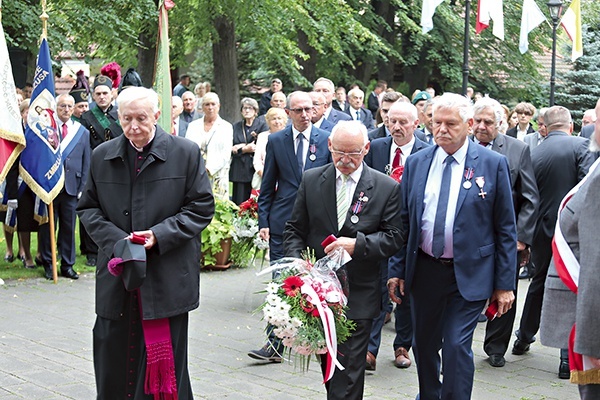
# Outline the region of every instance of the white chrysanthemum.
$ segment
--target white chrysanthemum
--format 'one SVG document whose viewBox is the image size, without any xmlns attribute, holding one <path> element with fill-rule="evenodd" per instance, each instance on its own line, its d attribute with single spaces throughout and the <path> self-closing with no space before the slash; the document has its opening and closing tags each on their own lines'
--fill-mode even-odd
<svg viewBox="0 0 600 400">
<path fill-rule="evenodd" d="M 275 294 L 277 293 L 280 286 L 280 285 L 275 282 L 271 282 L 267 284 L 267 288 L 266 289 L 268 294 Z"/>
<path fill-rule="evenodd" d="M 302 326 L 302 322 L 299 318 L 295 317 L 291 319 L 291 325 L 296 328 L 298 328 Z"/>
<path fill-rule="evenodd" d="M 271 293 L 267 295 L 266 300 L 269 305 L 276 305 L 280 303 L 281 302 L 280 297 L 273 293 Z"/>
</svg>

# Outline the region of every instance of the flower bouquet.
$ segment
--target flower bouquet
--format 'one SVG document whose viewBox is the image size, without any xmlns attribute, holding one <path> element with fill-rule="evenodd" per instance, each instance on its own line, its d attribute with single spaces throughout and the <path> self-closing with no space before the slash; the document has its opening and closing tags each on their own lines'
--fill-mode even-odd
<svg viewBox="0 0 600 400">
<path fill-rule="evenodd" d="M 251 264 L 254 260 L 259 251 L 263 251 L 263 257 L 269 243 L 258 236 L 259 229 L 258 224 L 258 205 L 256 197 L 252 196 L 247 200 L 239 205 L 239 209 L 233 220 L 233 242 L 231 258 L 234 263 L 239 266 L 246 266 Z"/>
<path fill-rule="evenodd" d="M 385 168 L 385 173 L 397 182 L 400 183 L 402 179 L 403 169 L 404 171 L 404 167 L 403 165 L 393 168 L 391 164 L 387 164 Z"/>
<path fill-rule="evenodd" d="M 354 322 L 347 319 L 345 313 L 347 297 L 335 272 L 343 265 L 343 250 L 339 249 L 319 260 L 313 265 L 305 260 L 285 258 L 277 261 L 273 266 L 260 273 L 279 271 L 279 277 L 268 284 L 266 290 L 267 294 L 265 303 L 261 307 L 265 321 L 274 326 L 274 333 L 290 351 L 293 351 L 301 357 L 305 366 L 312 354 L 327 354 L 327 366 L 324 380 L 328 381 L 332 376 L 336 366 L 343 371 L 343 367 L 337 360 L 337 344 L 345 341 L 355 328 Z"/>
</svg>

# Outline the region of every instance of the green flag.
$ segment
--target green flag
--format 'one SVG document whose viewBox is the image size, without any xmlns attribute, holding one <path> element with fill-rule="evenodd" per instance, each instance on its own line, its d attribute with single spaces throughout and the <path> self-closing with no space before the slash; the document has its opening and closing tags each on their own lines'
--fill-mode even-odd
<svg viewBox="0 0 600 400">
<path fill-rule="evenodd" d="M 154 74 L 154 89 L 158 94 L 160 103 L 159 107 L 161 114 L 158 121 L 158 125 L 164 129 L 167 133 L 172 133 L 171 102 L 171 79 L 170 74 L 169 51 L 168 20 L 168 11 L 174 6 L 174 2 L 170 0 L 161 0 L 159 4 L 159 27 L 157 41 L 157 47 L 156 62 Z"/>
</svg>

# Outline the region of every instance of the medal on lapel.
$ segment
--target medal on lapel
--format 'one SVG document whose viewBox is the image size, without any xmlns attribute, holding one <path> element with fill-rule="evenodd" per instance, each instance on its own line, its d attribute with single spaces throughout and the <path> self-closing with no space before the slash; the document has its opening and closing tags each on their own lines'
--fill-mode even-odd
<svg viewBox="0 0 600 400">
<path fill-rule="evenodd" d="M 487 194 L 487 192 L 484 192 L 483 188 L 485 184 L 485 180 L 483 176 L 475 178 L 475 181 L 480 190 L 481 191 L 477 194 L 483 199 L 485 199 L 485 197 Z"/>
<path fill-rule="evenodd" d="M 471 188 L 472 186 L 471 178 L 472 179 L 474 175 L 474 169 L 470 167 L 465 169 L 464 177 L 465 181 L 463 183 L 463 188 L 467 190 Z"/>
<path fill-rule="evenodd" d="M 360 192 L 358 199 L 352 207 L 352 211 L 353 215 L 351 216 L 350 221 L 354 224 L 358 223 L 360 219 L 358 214 L 360 213 L 365 205 L 368 201 L 369 200 L 367 196 L 364 196 L 364 192 Z"/>
<path fill-rule="evenodd" d="M 309 147 L 309 153 L 310 151 L 309 159 L 312 163 L 313 162 L 316 160 L 316 145 L 313 143 L 311 143 Z"/>
</svg>

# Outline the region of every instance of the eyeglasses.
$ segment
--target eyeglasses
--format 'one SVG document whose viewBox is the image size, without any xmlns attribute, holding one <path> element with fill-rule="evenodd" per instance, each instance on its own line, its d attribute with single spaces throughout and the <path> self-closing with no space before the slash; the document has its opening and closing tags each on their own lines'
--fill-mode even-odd
<svg viewBox="0 0 600 400">
<path fill-rule="evenodd" d="M 330 150 L 331 154 L 334 156 L 341 158 L 346 157 L 354 159 L 356 159 L 360 157 L 364 154 L 364 148 L 359 152 L 345 152 L 334 150 Z"/>
<path fill-rule="evenodd" d="M 532 116 L 533 114 L 529 112 L 516 112 L 518 116 L 519 115 L 523 115 Z"/>
<path fill-rule="evenodd" d="M 304 112 L 307 113 L 307 114 L 312 112 L 314 107 L 305 107 L 303 108 L 299 108 L 289 109 L 290 111 L 295 113 L 300 114 Z"/>
</svg>

